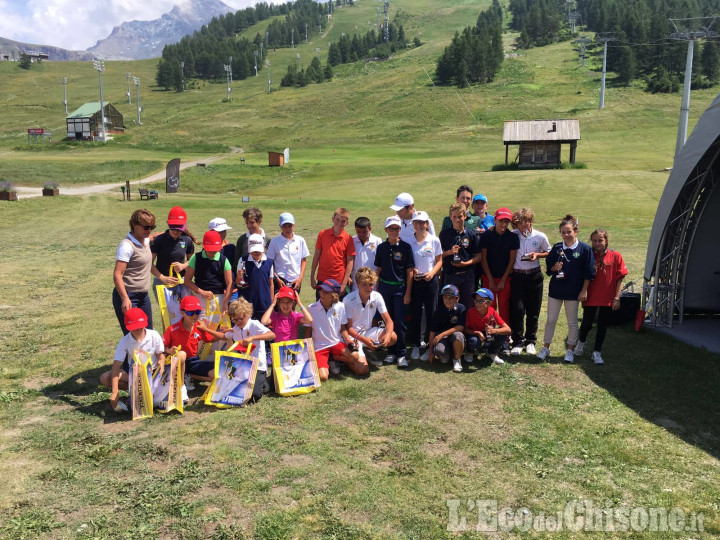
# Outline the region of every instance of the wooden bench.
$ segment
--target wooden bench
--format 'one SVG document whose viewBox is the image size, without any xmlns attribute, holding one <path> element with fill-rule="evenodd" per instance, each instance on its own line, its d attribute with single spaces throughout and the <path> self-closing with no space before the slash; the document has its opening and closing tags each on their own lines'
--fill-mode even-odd
<svg viewBox="0 0 720 540">
<path fill-rule="evenodd" d="M 141 200 L 159 199 L 158 198 L 158 192 L 155 190 L 149 190 L 145 188 L 139 188 L 139 192 Z"/>
</svg>

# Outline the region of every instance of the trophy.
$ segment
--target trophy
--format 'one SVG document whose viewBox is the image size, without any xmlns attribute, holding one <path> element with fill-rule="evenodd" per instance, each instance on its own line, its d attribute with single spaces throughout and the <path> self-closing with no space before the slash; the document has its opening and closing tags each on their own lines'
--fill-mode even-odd
<svg viewBox="0 0 720 540">
<path fill-rule="evenodd" d="M 238 284 L 239 289 L 240 288 L 246 288 L 248 285 L 246 281 L 245 280 L 245 261 L 240 261 L 238 268 L 238 273 L 240 273 L 240 280 Z"/>
<path fill-rule="evenodd" d="M 458 249 L 458 252 L 455 253 L 453 257 L 453 262 L 457 263 L 461 262 L 461 259 L 460 254 Z M 456 245 L 460 246 L 460 242 L 459 238 L 457 239 L 456 240 Z"/>
<path fill-rule="evenodd" d="M 496 327 L 496 322 L 494 316 L 491 316 L 491 317 L 486 326 L 486 343 L 492 343 L 495 339 L 493 334 L 489 334 L 487 331 L 488 328 L 492 328 L 495 329 Z"/>
<path fill-rule="evenodd" d="M 558 251 L 558 252 L 560 256 L 559 261 L 563 260 L 568 261 L 563 249 L 562 250 L 562 246 Z M 556 278 L 559 279 L 566 279 L 564 272 L 561 267 L 559 272 L 556 274 Z"/>
</svg>

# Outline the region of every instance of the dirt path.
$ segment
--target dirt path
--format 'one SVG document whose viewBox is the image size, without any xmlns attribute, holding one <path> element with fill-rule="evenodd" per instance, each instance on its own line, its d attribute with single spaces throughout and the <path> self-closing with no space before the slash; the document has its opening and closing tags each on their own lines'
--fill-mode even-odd
<svg viewBox="0 0 720 540">
<path fill-rule="evenodd" d="M 101 193 L 114 190 L 120 190 L 121 187 L 125 186 L 125 182 L 91 185 L 75 187 L 61 187 L 59 192 L 63 195 L 89 195 Z M 235 154 L 244 152 L 241 148 L 233 147 L 231 153 L 180 163 L 180 170 L 195 166 L 199 163 L 209 163 L 214 162 Z M 17 187 L 18 199 L 24 199 L 42 196 L 42 188 L 38 187 Z M 131 180 L 133 185 L 152 183 L 165 180 L 165 170 L 138 180 Z"/>
</svg>

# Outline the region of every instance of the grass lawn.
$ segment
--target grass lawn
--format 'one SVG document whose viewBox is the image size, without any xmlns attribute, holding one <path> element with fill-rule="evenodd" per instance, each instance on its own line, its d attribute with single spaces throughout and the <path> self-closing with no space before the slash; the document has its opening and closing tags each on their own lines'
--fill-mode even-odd
<svg viewBox="0 0 720 540">
<path fill-rule="evenodd" d="M 587 355 L 574 365 L 562 365 L 564 319 L 560 319 L 549 363 L 526 356 L 492 368 L 483 360 L 459 375 L 444 366 L 416 363 L 406 372 L 387 365 L 360 379 L 345 371 L 313 394 L 295 398 L 268 396 L 246 409 L 216 410 L 193 404 L 185 412 L 136 422 L 109 410 L 109 393 L 96 384 L 121 336 L 110 302 L 115 250 L 139 201 L 125 202 L 118 193 L 85 197 L 38 198 L 0 204 L 0 233 L 6 253 L 0 269 L 0 474 L 5 479 L 0 498 L 0 538 L 475 538 L 478 521 L 477 500 L 490 500 L 526 515 L 557 514 L 570 502 L 589 500 L 604 508 L 678 508 L 685 512 L 687 531 L 607 532 L 602 537 L 709 538 L 720 536 L 720 431 L 720 357 L 647 330 L 611 327 L 603 352 L 607 365 L 596 368 Z M 122 102 L 126 70 L 152 81 L 156 61 L 106 63 L 106 96 L 127 115 L 128 133 L 105 145 L 58 143 L 40 149 L 25 143 L 25 128 L 41 126 L 63 133 L 62 76 L 69 73 L 69 98 L 80 103 L 95 99 L 97 77 L 88 64 L 46 62 L 26 73 L 9 62 L 0 63 L 0 176 L 29 187 L 50 180 L 79 185 L 139 179 L 160 169 L 172 157 L 201 158 L 241 147 L 243 153 L 181 173 L 181 192 L 155 201 L 142 201 L 162 222 L 171 206 L 183 205 L 198 237 L 211 217 L 226 217 L 232 241 L 244 231 L 242 195 L 264 211 L 266 232 L 278 235 L 277 214 L 290 209 L 311 249 L 318 231 L 330 225 L 333 208 L 346 205 L 352 217 L 369 216 L 378 234 L 396 193 L 408 190 L 439 227 L 458 186 L 466 183 L 489 196 L 491 208 L 532 206 L 538 225 L 556 243 L 558 220 L 569 211 L 579 217 L 582 241 L 599 225 L 611 231 L 611 246 L 624 254 L 633 281 L 640 282 L 653 218 L 672 162 L 680 97 L 645 94 L 639 87 L 609 88 L 604 111 L 598 111 L 598 73 L 583 69 L 567 42 L 509 57 L 493 84 L 461 90 L 432 87 L 426 75 L 454 31 L 477 18 L 478 2 L 424 0 L 392 4 L 402 11 L 409 40 L 418 34 L 425 44 L 385 62 L 341 66 L 330 83 L 265 94 L 266 75 L 236 83 L 232 102 L 221 103 L 225 85 L 204 83 L 183 95 L 143 86 L 144 126 L 132 125 L 134 107 Z M 493 165 L 503 162 L 502 121 L 531 118 L 580 118 L 582 138 L 577 155 L 588 169 L 490 172 Z M 337 9 L 327 40 L 374 22 L 378 5 L 361 2 L 354 8 Z M 308 64 L 317 42 L 270 53 L 276 82 L 299 51 Z M 521 531 L 522 527 L 497 536 L 577 538 L 580 531 Z M 283 169 L 266 167 L 266 151 L 291 147 L 291 163 Z M 693 92 L 691 127 L 716 92 Z M 302 299 L 311 301 L 308 281 Z"/>
</svg>

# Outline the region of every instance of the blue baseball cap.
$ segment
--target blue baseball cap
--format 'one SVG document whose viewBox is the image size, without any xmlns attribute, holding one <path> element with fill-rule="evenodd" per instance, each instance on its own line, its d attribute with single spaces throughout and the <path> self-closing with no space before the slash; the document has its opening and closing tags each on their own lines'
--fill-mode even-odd
<svg viewBox="0 0 720 540">
<path fill-rule="evenodd" d="M 442 288 L 441 295 L 445 296 L 446 295 L 450 296 L 459 297 L 459 290 L 455 285 L 449 284 L 447 285 L 446 285 Z"/>
<path fill-rule="evenodd" d="M 282 213 L 279 217 L 279 225 L 282 226 L 286 224 L 295 224 L 294 216 L 290 213 L 286 212 L 287 213 Z"/>
<path fill-rule="evenodd" d="M 333 279 L 329 279 L 318 283 L 318 287 L 328 292 L 335 293 L 339 294 L 341 289 L 340 283 Z"/>
<path fill-rule="evenodd" d="M 484 194 L 478 193 L 480 194 L 477 194 L 473 197 L 472 202 L 480 201 L 487 202 L 488 202 L 487 198 Z"/>
<path fill-rule="evenodd" d="M 479 288 L 475 293 L 475 295 L 484 298 L 491 300 L 491 301 L 495 299 L 494 298 L 493 292 L 486 288 Z"/>
</svg>

